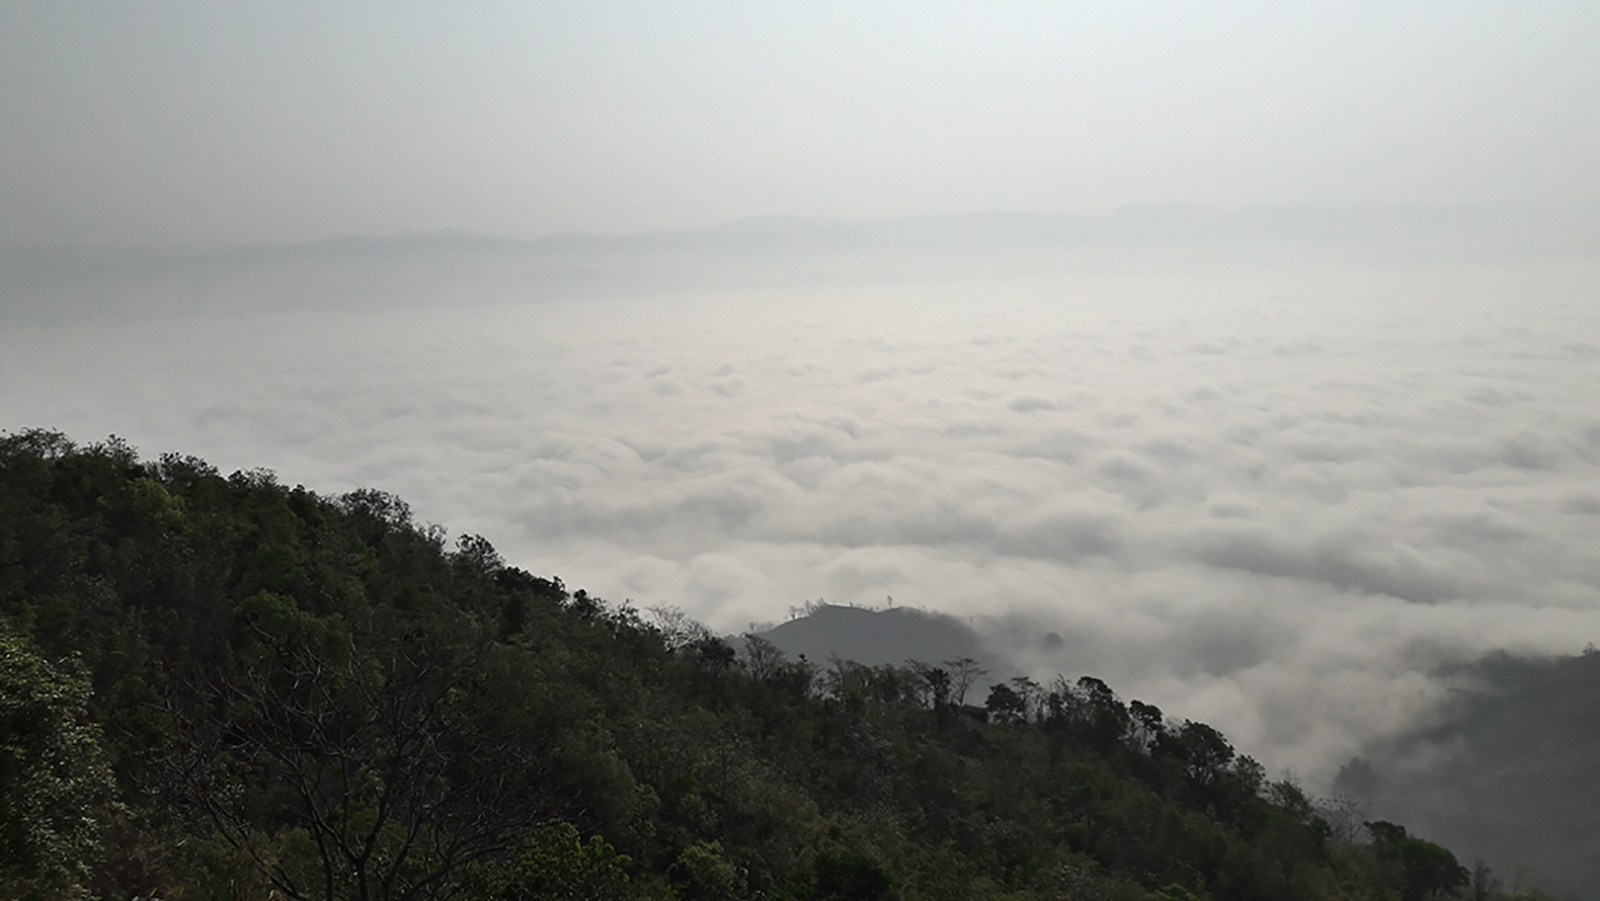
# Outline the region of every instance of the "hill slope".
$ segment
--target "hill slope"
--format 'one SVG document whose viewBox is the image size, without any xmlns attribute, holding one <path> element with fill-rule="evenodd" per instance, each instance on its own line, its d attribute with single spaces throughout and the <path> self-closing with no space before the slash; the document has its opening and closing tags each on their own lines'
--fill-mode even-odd
<svg viewBox="0 0 1600 901">
<path fill-rule="evenodd" d="M 467 535 L 448 548 L 441 530 L 416 524 L 402 500 L 370 489 L 328 499 L 259 471 L 223 476 L 202 461 L 172 454 L 148 463 L 117 441 L 82 448 L 57 433 L 0 435 L 0 797 L 7 812 L 0 849 L 0 897 L 324 898 L 1035 899 L 1399 899 L 1417 901 L 1462 886 L 1467 875 L 1446 850 L 1386 823 L 1365 832 L 1326 819 L 1292 783 L 1274 783 L 1212 728 L 1120 699 L 1100 681 L 1014 683 L 990 696 L 988 724 L 958 715 L 936 670 L 841 664 L 827 671 L 703 634 L 675 647 L 635 613 L 506 564 L 485 539 Z"/>
</svg>

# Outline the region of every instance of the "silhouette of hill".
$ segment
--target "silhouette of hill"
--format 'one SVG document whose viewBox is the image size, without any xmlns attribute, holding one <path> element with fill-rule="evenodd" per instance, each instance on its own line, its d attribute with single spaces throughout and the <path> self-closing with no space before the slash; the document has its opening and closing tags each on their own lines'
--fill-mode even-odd
<svg viewBox="0 0 1600 901">
<path fill-rule="evenodd" d="M 933 663 L 970 656 L 992 669 L 995 656 L 984 649 L 978 635 L 966 625 L 950 616 L 902 607 L 878 611 L 854 607 L 824 604 L 809 614 L 758 634 L 792 657 L 805 656 L 814 663 L 823 664 L 833 655 L 868 666 L 899 665 L 910 659 Z"/>
</svg>

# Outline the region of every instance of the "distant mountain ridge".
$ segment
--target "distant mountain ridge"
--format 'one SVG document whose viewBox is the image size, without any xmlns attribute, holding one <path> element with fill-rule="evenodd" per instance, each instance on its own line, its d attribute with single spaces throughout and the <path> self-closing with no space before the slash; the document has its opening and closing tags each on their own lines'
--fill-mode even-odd
<svg viewBox="0 0 1600 901">
<path fill-rule="evenodd" d="M 926 284 L 977 279 L 1040 277 L 1283 262 L 1316 266 L 1470 263 L 1543 257 L 1600 259 L 1600 206 L 1451 206 L 1365 207 L 1328 204 L 1290 204 L 1229 209 L 1176 205 L 1130 206 L 1100 217 L 1053 213 L 995 212 L 892 218 L 757 217 L 710 226 L 623 234 L 559 234 L 521 240 L 453 228 L 382 236 L 338 235 L 307 243 L 206 248 L 0 248 L 0 315 L 57 316 L 112 312 L 366 308 L 503 303 L 829 285 Z"/>
<path fill-rule="evenodd" d="M 829 243 L 918 244 L 1101 240 L 1253 238 L 1323 239 L 1430 233 L 1457 235 L 1508 228 L 1589 244 L 1600 238 L 1600 204 L 1423 204 L 1381 205 L 1304 202 L 1222 207 L 1175 203 L 1128 204 L 1102 215 L 1031 211 L 980 211 L 891 217 L 751 216 L 708 225 L 626 232 L 555 232 L 530 238 L 509 237 L 470 229 L 450 227 L 383 234 L 341 233 L 310 241 L 197 247 L 0 247 L 0 254 L 196 257 L 347 250 L 468 251 L 537 251 L 748 248 L 752 244 L 810 246 Z"/>
</svg>

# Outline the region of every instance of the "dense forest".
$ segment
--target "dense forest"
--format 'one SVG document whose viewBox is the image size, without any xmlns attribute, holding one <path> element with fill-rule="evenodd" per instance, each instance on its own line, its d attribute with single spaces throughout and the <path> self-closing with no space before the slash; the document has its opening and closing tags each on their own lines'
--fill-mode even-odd
<svg viewBox="0 0 1600 901">
<path fill-rule="evenodd" d="M 0 898 L 347 899 L 526 898 L 621 899 L 1379 899 L 1499 896 L 1485 867 L 1466 868 L 1445 848 L 1269 776 L 1215 729 L 1121 697 L 1095 677 L 1003 680 L 973 703 L 970 660 L 877 666 L 789 659 L 760 637 L 721 637 L 673 612 L 643 613 L 508 565 L 487 540 L 416 522 L 401 499 L 370 489 L 327 498 L 258 470 L 225 476 L 199 459 L 172 454 L 147 462 L 118 439 L 82 447 L 56 432 L 29 431 L 0 437 Z"/>
</svg>

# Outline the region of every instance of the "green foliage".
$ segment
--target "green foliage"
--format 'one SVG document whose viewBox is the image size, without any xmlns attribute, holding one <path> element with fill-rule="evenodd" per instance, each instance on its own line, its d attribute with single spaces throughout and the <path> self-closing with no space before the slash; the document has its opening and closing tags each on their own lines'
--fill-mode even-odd
<svg viewBox="0 0 1600 901">
<path fill-rule="evenodd" d="M 881 901 L 892 897 L 894 881 L 875 861 L 864 856 L 852 854 L 819 854 L 815 862 L 815 884 L 814 897 L 820 901 Z"/>
<path fill-rule="evenodd" d="M 683 850 L 668 871 L 668 876 L 681 899 L 685 901 L 735 901 L 744 895 L 744 882 L 738 869 L 724 859 L 720 842 L 696 842 Z"/>
<path fill-rule="evenodd" d="M 530 832 L 525 841 L 525 848 L 511 875 L 497 882 L 492 897 L 509 901 L 544 899 L 555 901 L 621 901 L 641 896 L 626 871 L 632 862 L 626 855 L 621 855 L 601 837 L 593 836 L 585 843 L 574 825 L 564 821 L 552 821 Z"/>
<path fill-rule="evenodd" d="M 1010 687 L 1003 683 L 996 683 L 991 689 L 985 704 L 986 709 L 992 722 L 1020 722 L 1025 714 L 1025 706 L 1023 698 Z"/>
<path fill-rule="evenodd" d="M 66 898 L 83 896 L 99 846 L 99 813 L 112 800 L 115 784 L 100 748 L 100 729 L 88 720 L 89 680 L 73 666 L 53 666 L 0 622 L 0 812 L 0 895 L 22 898 Z"/>
<path fill-rule="evenodd" d="M 53 432 L 0 436 L 0 611 L 21 634 L 3 636 L 5 895 L 257 899 L 592 898 L 801 899 L 1375 899 L 1421 900 L 1462 886 L 1448 851 L 1379 826 L 1367 846 L 1331 828 L 1291 783 L 1273 783 L 1211 726 L 1169 720 L 1154 705 L 1123 701 L 1100 679 L 1005 680 L 990 693 L 987 724 L 961 708 L 982 671 L 972 659 L 871 667 L 836 659 L 826 671 L 751 637 L 732 643 L 667 607 L 640 614 L 507 565 L 487 540 L 417 524 L 403 500 L 370 489 L 328 499 L 259 471 L 224 476 L 198 459 L 169 455 L 145 464 L 121 441 L 81 447 Z"/>
<path fill-rule="evenodd" d="M 1394 881 L 1398 882 L 1403 901 L 1426 901 L 1431 898 L 1455 895 L 1471 881 L 1472 873 L 1458 863 L 1453 854 L 1441 846 L 1410 836 L 1404 827 L 1383 820 L 1365 824 L 1373 839 L 1372 846 L 1377 857 L 1397 870 Z"/>
</svg>

